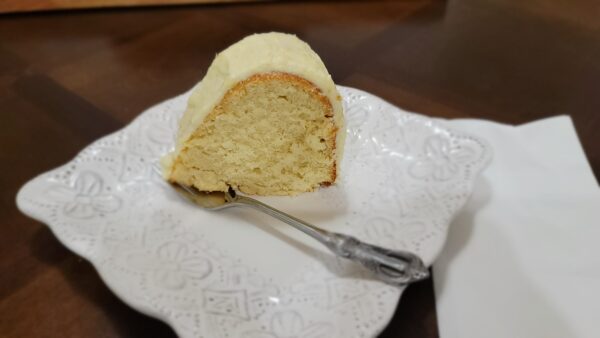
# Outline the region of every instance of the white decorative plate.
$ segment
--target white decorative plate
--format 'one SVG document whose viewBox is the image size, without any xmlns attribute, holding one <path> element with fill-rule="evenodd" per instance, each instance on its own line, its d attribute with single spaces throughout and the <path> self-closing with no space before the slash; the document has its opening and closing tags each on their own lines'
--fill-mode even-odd
<svg viewBox="0 0 600 338">
<path fill-rule="evenodd" d="M 92 262 L 108 286 L 121 298 L 135 309 L 165 321 L 182 337 L 304 338 L 369 337 L 378 334 L 391 318 L 403 289 L 392 287 L 372 279 L 367 271 L 352 263 L 336 259 L 315 241 L 286 225 L 250 209 L 236 208 L 218 212 L 203 211 L 184 201 L 165 184 L 155 170 L 159 157 L 172 147 L 178 119 L 184 110 L 188 93 L 149 108 L 124 129 L 92 143 L 67 164 L 37 177 L 26 184 L 17 195 L 18 206 L 26 214 L 49 225 L 60 241 L 74 252 Z M 445 128 L 429 118 L 405 112 L 366 92 L 340 86 L 344 100 L 348 134 L 339 185 L 295 197 L 259 198 L 275 207 L 330 230 L 351 234 L 366 241 L 386 247 L 413 251 L 430 265 L 441 250 L 450 220 L 467 200 L 475 180 L 490 158 L 490 151 L 482 140 Z"/>
</svg>

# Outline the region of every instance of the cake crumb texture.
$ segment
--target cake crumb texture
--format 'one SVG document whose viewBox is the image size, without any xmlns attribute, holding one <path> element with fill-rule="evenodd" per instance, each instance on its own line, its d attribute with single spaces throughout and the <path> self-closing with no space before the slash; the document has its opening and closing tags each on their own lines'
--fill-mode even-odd
<svg viewBox="0 0 600 338">
<path fill-rule="evenodd" d="M 276 72 L 255 75 L 239 83 L 226 93 L 222 100 L 209 115 L 186 143 L 174 165 L 171 180 L 195 187 L 202 191 L 225 191 L 230 187 L 248 194 L 265 195 L 292 195 L 313 190 L 321 185 L 331 185 L 336 179 L 335 161 L 336 137 L 337 128 L 334 122 L 332 107 L 328 99 L 311 82 L 291 74 Z"/>
</svg>

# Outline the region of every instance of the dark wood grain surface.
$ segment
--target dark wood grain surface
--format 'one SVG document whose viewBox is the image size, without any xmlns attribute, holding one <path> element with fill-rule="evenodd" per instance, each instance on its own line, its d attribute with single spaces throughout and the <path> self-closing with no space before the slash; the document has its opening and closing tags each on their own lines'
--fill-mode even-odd
<svg viewBox="0 0 600 338">
<path fill-rule="evenodd" d="M 24 216 L 15 208 L 15 194 L 20 186 L 35 175 L 66 162 L 90 142 L 125 125 L 147 107 L 187 90 L 201 78 L 215 53 L 248 34 L 274 30 L 296 33 L 320 54 L 337 83 L 370 91 L 401 107 L 432 116 L 485 118 L 515 124 L 560 114 L 571 115 L 597 178 L 600 172 L 600 38 L 600 2 L 593 0 L 522 1 L 518 0 L 410 0 L 405 1 L 289 2 L 23 14 L 0 16 L 0 201 L 0 337 L 174 337 L 170 328 L 129 308 L 108 290 L 91 266 L 64 248 L 44 225 Z M 402 298 L 394 319 L 381 337 L 438 337 L 435 306 L 431 280 L 410 287 Z"/>
</svg>

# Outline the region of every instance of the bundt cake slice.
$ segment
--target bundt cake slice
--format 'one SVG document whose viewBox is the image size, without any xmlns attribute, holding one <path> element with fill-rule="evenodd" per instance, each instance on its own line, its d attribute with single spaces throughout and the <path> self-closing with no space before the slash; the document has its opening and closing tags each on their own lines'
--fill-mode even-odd
<svg viewBox="0 0 600 338">
<path fill-rule="evenodd" d="M 311 191 L 320 186 L 334 184 L 338 173 L 345 133 L 341 98 L 321 59 L 308 45 L 293 35 L 278 33 L 267 33 L 248 36 L 217 55 L 203 79 L 193 90 L 188 102 L 188 106 L 180 122 L 175 150 L 163 159 L 164 175 L 167 180 L 194 187 L 201 191 L 227 191 L 229 187 L 248 194 L 265 195 L 291 195 Z"/>
</svg>

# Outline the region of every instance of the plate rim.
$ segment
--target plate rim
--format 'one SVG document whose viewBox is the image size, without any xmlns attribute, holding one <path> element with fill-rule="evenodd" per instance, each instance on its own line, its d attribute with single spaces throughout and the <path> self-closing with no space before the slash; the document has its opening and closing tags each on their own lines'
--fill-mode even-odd
<svg viewBox="0 0 600 338">
<path fill-rule="evenodd" d="M 147 112 L 160 106 L 169 101 L 189 94 L 191 89 L 183 93 L 172 96 L 150 106 L 142 111 L 134 118 L 118 129 L 92 141 L 79 150 L 71 159 L 60 165 L 50 168 L 27 180 L 19 189 L 15 197 L 17 209 L 25 215 L 47 226 L 60 244 L 64 246 L 74 254 L 84 259 L 92 265 L 98 274 L 101 280 L 115 296 L 136 311 L 164 322 L 179 336 L 184 336 L 177 326 L 173 324 L 169 317 L 141 302 L 136 301 L 133 297 L 129 297 L 110 281 L 109 273 L 106 273 L 98 261 L 80 252 L 68 241 L 59 236 L 56 227 L 34 210 L 29 208 L 24 199 L 26 189 L 51 172 L 65 168 L 89 148 L 103 140 L 126 132 L 137 124 Z M 490 164 L 493 158 L 493 149 L 488 141 L 483 138 L 447 125 L 444 119 L 428 116 L 403 109 L 376 95 L 363 90 L 347 86 L 337 85 L 338 89 L 352 91 L 378 100 L 400 113 L 409 114 L 415 119 L 428 124 L 432 127 L 437 127 L 461 136 L 469 137 L 478 141 L 484 149 L 482 153 L 483 158 L 473 175 L 473 179 L 467 182 L 468 192 L 466 197 L 450 216 L 448 222 L 440 233 L 441 245 L 437 246 L 434 251 L 432 262 L 425 262 L 429 268 L 442 251 L 448 235 L 452 221 L 461 212 L 473 193 L 474 187 L 481 178 L 481 174 Z M 375 335 L 379 335 L 389 324 L 396 311 L 391 311 L 386 314 L 385 324 L 377 328 Z M 397 308 L 406 286 L 397 287 L 398 295 L 395 300 L 394 310 Z"/>
</svg>

